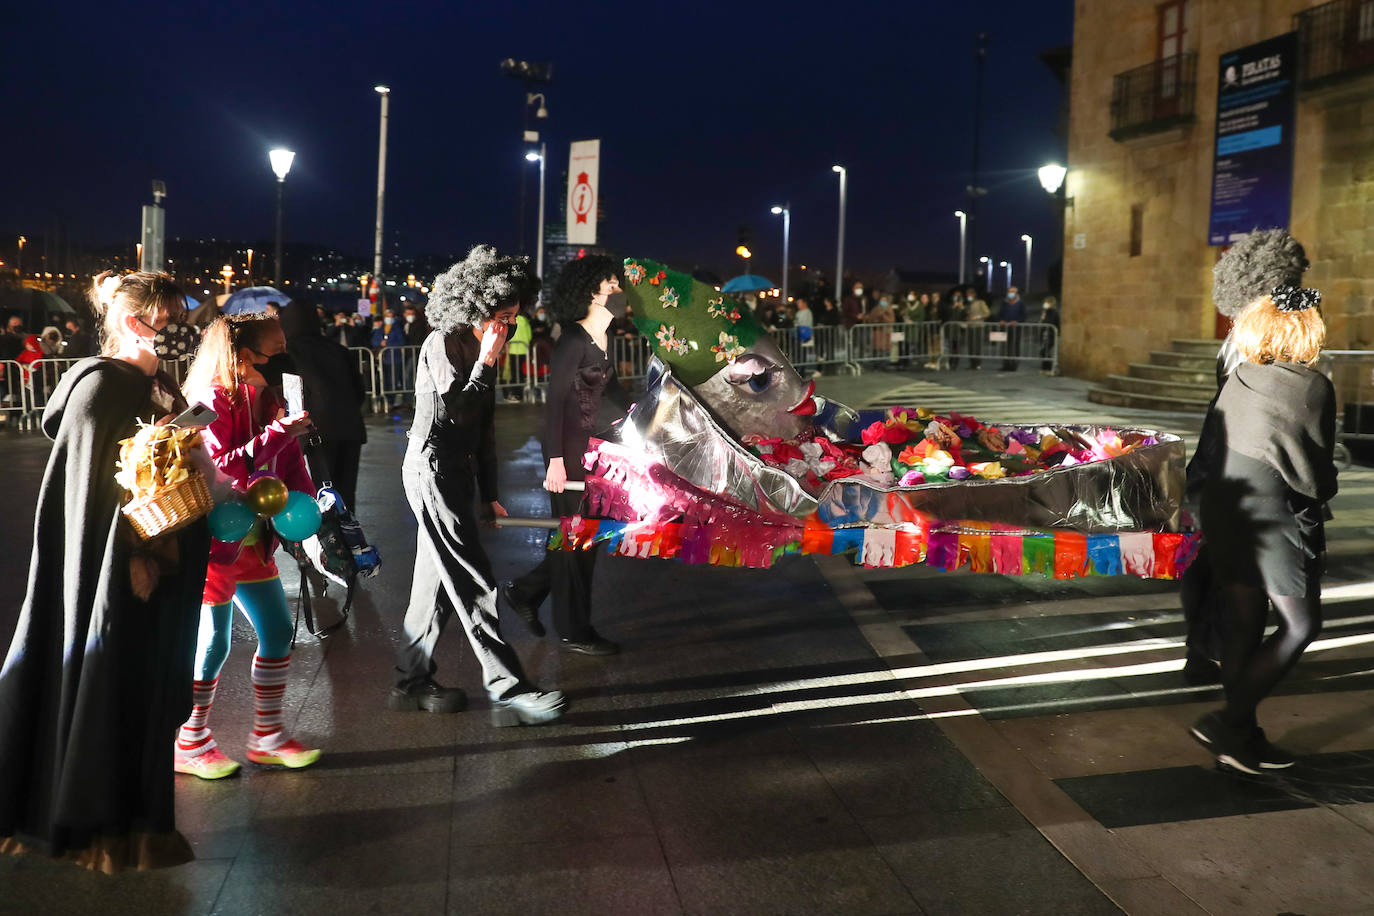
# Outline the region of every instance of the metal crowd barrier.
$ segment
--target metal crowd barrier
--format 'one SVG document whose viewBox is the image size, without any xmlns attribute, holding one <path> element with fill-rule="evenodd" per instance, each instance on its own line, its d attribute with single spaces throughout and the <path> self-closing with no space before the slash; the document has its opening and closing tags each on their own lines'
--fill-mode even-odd
<svg viewBox="0 0 1374 916">
<path fill-rule="evenodd" d="M 5 425 L 19 428 L 24 426 L 29 413 L 27 385 L 24 380 L 23 367 L 17 361 L 0 361 L 0 419 Z"/>
<path fill-rule="evenodd" d="M 26 409 L 24 419 L 24 428 L 36 428 L 40 417 L 64 372 L 81 359 L 43 358 L 28 364 L 24 380 L 24 386 L 26 390 Z"/>
<path fill-rule="evenodd" d="M 382 409 L 378 386 L 375 355 L 371 349 L 366 347 L 352 347 L 347 350 L 355 358 L 358 371 L 363 380 L 365 395 L 373 413 L 379 413 Z"/>
<path fill-rule="evenodd" d="M 386 347 L 374 351 L 374 373 L 375 387 L 374 410 L 382 410 L 414 397 L 415 379 L 421 346 L 408 346 Z"/>
<path fill-rule="evenodd" d="M 611 348 L 610 357 L 615 364 L 620 384 L 630 390 L 639 389 L 647 376 L 647 371 L 652 352 L 648 338 L 637 334 L 633 336 L 617 336 L 610 339 Z"/>
<path fill-rule="evenodd" d="M 849 354 L 847 362 L 861 369 L 865 364 L 884 365 L 904 368 L 923 367 L 938 360 L 940 326 L 938 322 L 904 322 L 906 323 L 857 324 L 849 329 Z"/>
<path fill-rule="evenodd" d="M 804 376 L 821 367 L 838 365 L 855 368 L 847 365 L 850 348 L 847 330 L 838 326 L 816 326 L 811 328 L 809 337 L 803 334 L 803 328 L 774 329 L 768 332 L 769 336 L 793 365 Z"/>
<path fill-rule="evenodd" d="M 1323 352 L 1319 367 L 1331 380 L 1335 389 L 1338 421 L 1338 437 L 1341 443 L 1374 441 L 1374 351 L 1362 350 L 1328 350 Z"/>
<path fill-rule="evenodd" d="M 1038 323 L 966 322 L 948 322 L 940 328 L 942 347 L 940 366 L 945 369 L 958 369 L 962 360 L 967 361 L 969 367 L 1013 370 L 1025 365 L 1058 374 L 1058 328 L 1051 324 Z"/>
</svg>

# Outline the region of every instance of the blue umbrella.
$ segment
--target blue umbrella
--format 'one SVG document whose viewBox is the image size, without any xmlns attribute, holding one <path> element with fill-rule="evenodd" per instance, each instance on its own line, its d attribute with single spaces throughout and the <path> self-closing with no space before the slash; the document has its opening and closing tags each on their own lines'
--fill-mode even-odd
<svg viewBox="0 0 1374 916">
<path fill-rule="evenodd" d="M 730 279 L 722 288 L 722 292 L 733 293 L 737 292 L 756 291 L 774 288 L 774 284 L 769 280 L 759 275 L 747 274 Z"/>
<path fill-rule="evenodd" d="M 269 303 L 274 303 L 278 306 L 285 306 L 291 297 L 270 286 L 255 286 L 240 289 L 233 293 L 220 307 L 222 314 L 231 315 L 265 313 Z"/>
</svg>

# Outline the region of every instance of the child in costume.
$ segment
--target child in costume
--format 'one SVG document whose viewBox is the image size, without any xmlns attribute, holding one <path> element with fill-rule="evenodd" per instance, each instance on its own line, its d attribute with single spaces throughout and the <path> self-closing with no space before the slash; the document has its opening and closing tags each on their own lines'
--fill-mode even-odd
<svg viewBox="0 0 1374 916">
<path fill-rule="evenodd" d="M 290 661 L 292 618 L 273 558 L 279 539 L 261 518 L 246 537 L 236 544 L 213 540 L 203 593 L 199 638 L 195 657 L 194 700 L 191 714 L 178 731 L 174 752 L 175 771 L 211 780 L 234 774 L 240 765 L 219 750 L 208 723 L 219 676 L 230 650 L 233 605 L 237 605 L 253 626 L 260 642 L 251 665 L 255 716 L 245 755 L 252 763 L 300 768 L 314 764 L 321 753 L 289 737 L 283 726 L 283 702 Z M 291 490 L 315 493 L 297 438 L 309 433 L 311 422 L 305 412 L 289 417 L 267 379 L 285 351 L 285 340 L 277 319 L 263 314 L 219 317 L 206 331 L 202 347 L 187 377 L 187 388 L 192 398 L 211 407 L 218 415 L 203 432 L 206 449 L 217 467 L 244 493 L 254 472 L 270 472 Z"/>
<path fill-rule="evenodd" d="M 65 372 L 44 410 L 42 429 L 54 440 L 38 500 L 26 598 L 0 678 L 0 852 L 45 852 L 100 871 L 177 865 L 195 857 L 174 823 L 172 768 L 165 745 L 189 707 L 195 607 L 204 581 L 209 535 L 204 521 L 142 543 L 120 513 L 125 497 L 115 475 L 121 440 L 135 434 L 138 423 L 178 413 L 186 407 L 176 383 L 159 369 L 159 359 L 179 359 L 179 343 L 195 340 L 194 329 L 181 323 L 186 298 L 171 278 L 163 274 L 135 273 L 120 277 L 101 275 L 91 298 L 104 320 L 102 356 L 84 359 Z"/>
<path fill-rule="evenodd" d="M 491 723 L 496 726 L 533 725 L 551 722 L 562 716 L 566 703 L 560 691 L 541 691 L 530 683 L 513 648 L 502 638 L 496 606 L 496 581 L 479 537 L 473 498 L 478 497 L 495 517 L 508 515 L 498 500 L 494 431 L 496 369 L 509 327 L 522 303 L 532 300 L 539 287 L 526 257 L 501 256 L 490 246 L 476 246 L 465 259 L 436 279 L 426 311 L 433 330 L 422 345 L 416 374 L 416 407 L 403 466 L 404 491 L 418 523 L 416 567 L 403 629 L 408 643 L 398 653 L 397 679 L 387 699 L 390 709 L 450 713 L 465 708 L 464 691 L 436 683 L 433 652 L 447 621 L 456 614 L 483 672 L 483 682 L 491 703 Z"/>
</svg>

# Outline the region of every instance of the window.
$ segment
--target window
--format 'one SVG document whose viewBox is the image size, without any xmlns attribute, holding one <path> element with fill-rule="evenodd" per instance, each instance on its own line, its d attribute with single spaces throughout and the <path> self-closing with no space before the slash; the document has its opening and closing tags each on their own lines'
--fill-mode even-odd
<svg viewBox="0 0 1374 916">
<path fill-rule="evenodd" d="M 1130 228 L 1129 257 L 1136 257 L 1142 255 L 1143 239 L 1143 204 L 1133 204 L 1130 210 Z"/>
<path fill-rule="evenodd" d="M 1161 67 L 1159 95 L 1162 99 L 1172 98 L 1177 92 L 1178 84 L 1177 56 L 1183 52 L 1188 20 L 1187 0 L 1171 0 L 1157 6 L 1157 59 L 1161 61 L 1174 59 L 1174 64 Z"/>
</svg>

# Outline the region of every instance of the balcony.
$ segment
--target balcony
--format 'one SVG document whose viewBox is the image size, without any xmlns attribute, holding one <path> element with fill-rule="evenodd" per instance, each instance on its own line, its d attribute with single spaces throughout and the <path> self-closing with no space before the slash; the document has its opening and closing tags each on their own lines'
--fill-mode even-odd
<svg viewBox="0 0 1374 916">
<path fill-rule="evenodd" d="M 1297 13 L 1293 17 L 1299 45 L 1298 64 L 1299 87 L 1306 90 L 1322 88 L 1374 70 L 1374 0 L 1335 0 Z"/>
<path fill-rule="evenodd" d="M 1194 106 L 1196 91 L 1196 52 L 1185 53 L 1160 59 L 1146 65 L 1118 74 L 1114 78 L 1111 106 L 1111 123 L 1110 136 L 1118 142 L 1164 131 L 1193 122 L 1195 118 Z"/>
</svg>

